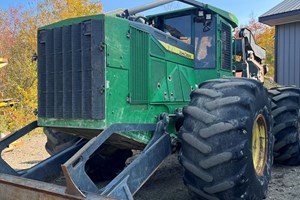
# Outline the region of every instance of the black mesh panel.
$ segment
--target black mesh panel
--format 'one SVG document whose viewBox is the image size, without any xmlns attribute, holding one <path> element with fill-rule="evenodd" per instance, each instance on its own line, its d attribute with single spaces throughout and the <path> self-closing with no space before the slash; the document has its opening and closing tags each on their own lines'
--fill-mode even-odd
<svg viewBox="0 0 300 200">
<path fill-rule="evenodd" d="M 104 42 L 104 20 L 88 20 L 80 23 L 49 29 L 39 30 L 38 35 L 38 79 L 39 117 L 62 119 L 104 119 L 105 115 L 105 98 L 104 94 L 101 90 L 104 86 L 105 80 L 104 51 L 101 47 Z"/>
</svg>

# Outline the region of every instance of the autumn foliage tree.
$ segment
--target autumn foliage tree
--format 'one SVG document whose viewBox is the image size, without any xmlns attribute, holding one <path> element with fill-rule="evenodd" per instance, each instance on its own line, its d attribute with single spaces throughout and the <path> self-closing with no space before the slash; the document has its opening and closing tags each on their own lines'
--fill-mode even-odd
<svg viewBox="0 0 300 200">
<path fill-rule="evenodd" d="M 267 27 L 265 31 L 257 36 L 256 39 L 259 45 L 265 48 L 267 53 L 265 63 L 269 66 L 269 70 L 270 70 L 268 73 L 269 76 L 274 77 L 275 69 L 275 32 L 275 28 L 273 27 Z"/>
<path fill-rule="evenodd" d="M 37 107 L 37 70 L 36 62 L 32 62 L 32 54 L 37 51 L 37 29 L 42 26 L 68 18 L 98 14 L 102 12 L 102 6 L 100 1 L 90 0 L 34 0 L 25 8 L 18 7 L 5 10 L 0 10 L 0 57 L 7 57 L 10 63 L 4 68 L 0 69 L 1 84 L 0 91 L 4 92 L 6 98 L 13 98 L 19 101 L 17 106 L 0 111 L 0 132 L 11 131 L 25 125 L 36 118 L 33 112 Z"/>
</svg>

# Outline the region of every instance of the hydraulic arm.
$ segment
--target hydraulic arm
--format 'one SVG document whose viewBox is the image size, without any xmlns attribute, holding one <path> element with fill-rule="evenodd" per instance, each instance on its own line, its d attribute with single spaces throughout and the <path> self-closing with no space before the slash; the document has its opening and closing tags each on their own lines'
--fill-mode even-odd
<svg viewBox="0 0 300 200">
<path fill-rule="evenodd" d="M 268 69 L 266 65 L 263 65 L 263 61 L 266 57 L 266 50 L 257 44 L 254 37 L 252 33 L 249 29 L 245 28 L 243 28 L 239 33 L 240 38 L 235 40 L 236 48 L 236 55 L 241 56 L 241 61 L 237 62 L 236 63 L 236 72 L 242 72 L 242 76 L 245 77 L 250 78 L 254 78 L 259 80 L 264 83 L 264 75 L 267 73 Z"/>
</svg>

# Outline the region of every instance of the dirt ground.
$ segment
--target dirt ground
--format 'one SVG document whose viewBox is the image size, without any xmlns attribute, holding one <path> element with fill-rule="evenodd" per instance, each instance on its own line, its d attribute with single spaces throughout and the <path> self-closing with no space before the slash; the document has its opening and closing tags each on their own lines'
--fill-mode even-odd
<svg viewBox="0 0 300 200">
<path fill-rule="evenodd" d="M 191 199 L 182 181 L 182 172 L 181 167 L 177 161 L 177 155 L 172 155 L 164 161 L 158 170 L 133 198 L 140 200 L 156 199 L 165 200 L 187 200 Z M 48 153 L 43 149 L 46 141 L 45 135 L 39 134 L 32 136 L 27 136 L 23 138 L 21 143 L 16 143 L 15 147 L 7 151 L 2 153 L 2 157 L 16 169 L 23 169 L 31 166 L 48 157 Z M 272 179 L 269 185 L 268 200 L 277 200 L 300 199 L 300 167 L 295 167 L 277 166 L 277 165 L 273 167 L 272 174 Z"/>
</svg>

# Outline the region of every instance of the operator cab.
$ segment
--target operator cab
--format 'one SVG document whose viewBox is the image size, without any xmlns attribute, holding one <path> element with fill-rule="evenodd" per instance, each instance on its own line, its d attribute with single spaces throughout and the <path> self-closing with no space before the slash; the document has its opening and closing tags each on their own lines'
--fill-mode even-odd
<svg viewBox="0 0 300 200">
<path fill-rule="evenodd" d="M 203 10 L 193 8 L 191 9 L 186 9 L 179 12 L 177 11 L 158 15 L 149 17 L 150 26 L 151 25 L 158 29 L 175 38 L 181 42 L 193 47 L 193 51 L 196 69 L 207 69 L 216 67 L 216 16 L 211 12 L 206 12 Z"/>
<path fill-rule="evenodd" d="M 192 46 L 193 50 L 195 65 L 195 69 L 212 69 L 219 68 L 222 70 L 231 71 L 232 57 L 231 59 L 232 51 L 232 25 L 217 13 L 211 10 L 202 8 L 188 8 L 180 11 L 176 11 L 150 16 L 148 18 L 149 24 L 158 29 L 175 38 L 181 42 L 186 44 Z M 222 28 L 217 29 L 219 23 Z M 222 59 L 218 61 L 218 56 Z M 221 41 L 218 45 L 217 41 Z M 221 48 L 217 48 L 219 44 Z"/>
<path fill-rule="evenodd" d="M 152 4 L 143 6 L 122 12 L 119 16 L 137 22 L 142 18 L 144 23 L 156 29 L 147 29 L 166 49 L 184 57 L 194 60 L 194 69 L 199 70 L 210 71 L 214 70 L 219 77 L 228 76 L 232 76 L 232 59 L 233 51 L 232 36 L 233 28 L 237 27 L 238 21 L 235 16 L 230 13 L 206 4 L 191 0 L 180 0 L 180 2 L 193 6 L 185 9 L 170 11 L 172 12 L 161 13 L 144 17 L 136 14 L 159 6 L 171 1 L 166 0 L 156 2 Z"/>
</svg>

